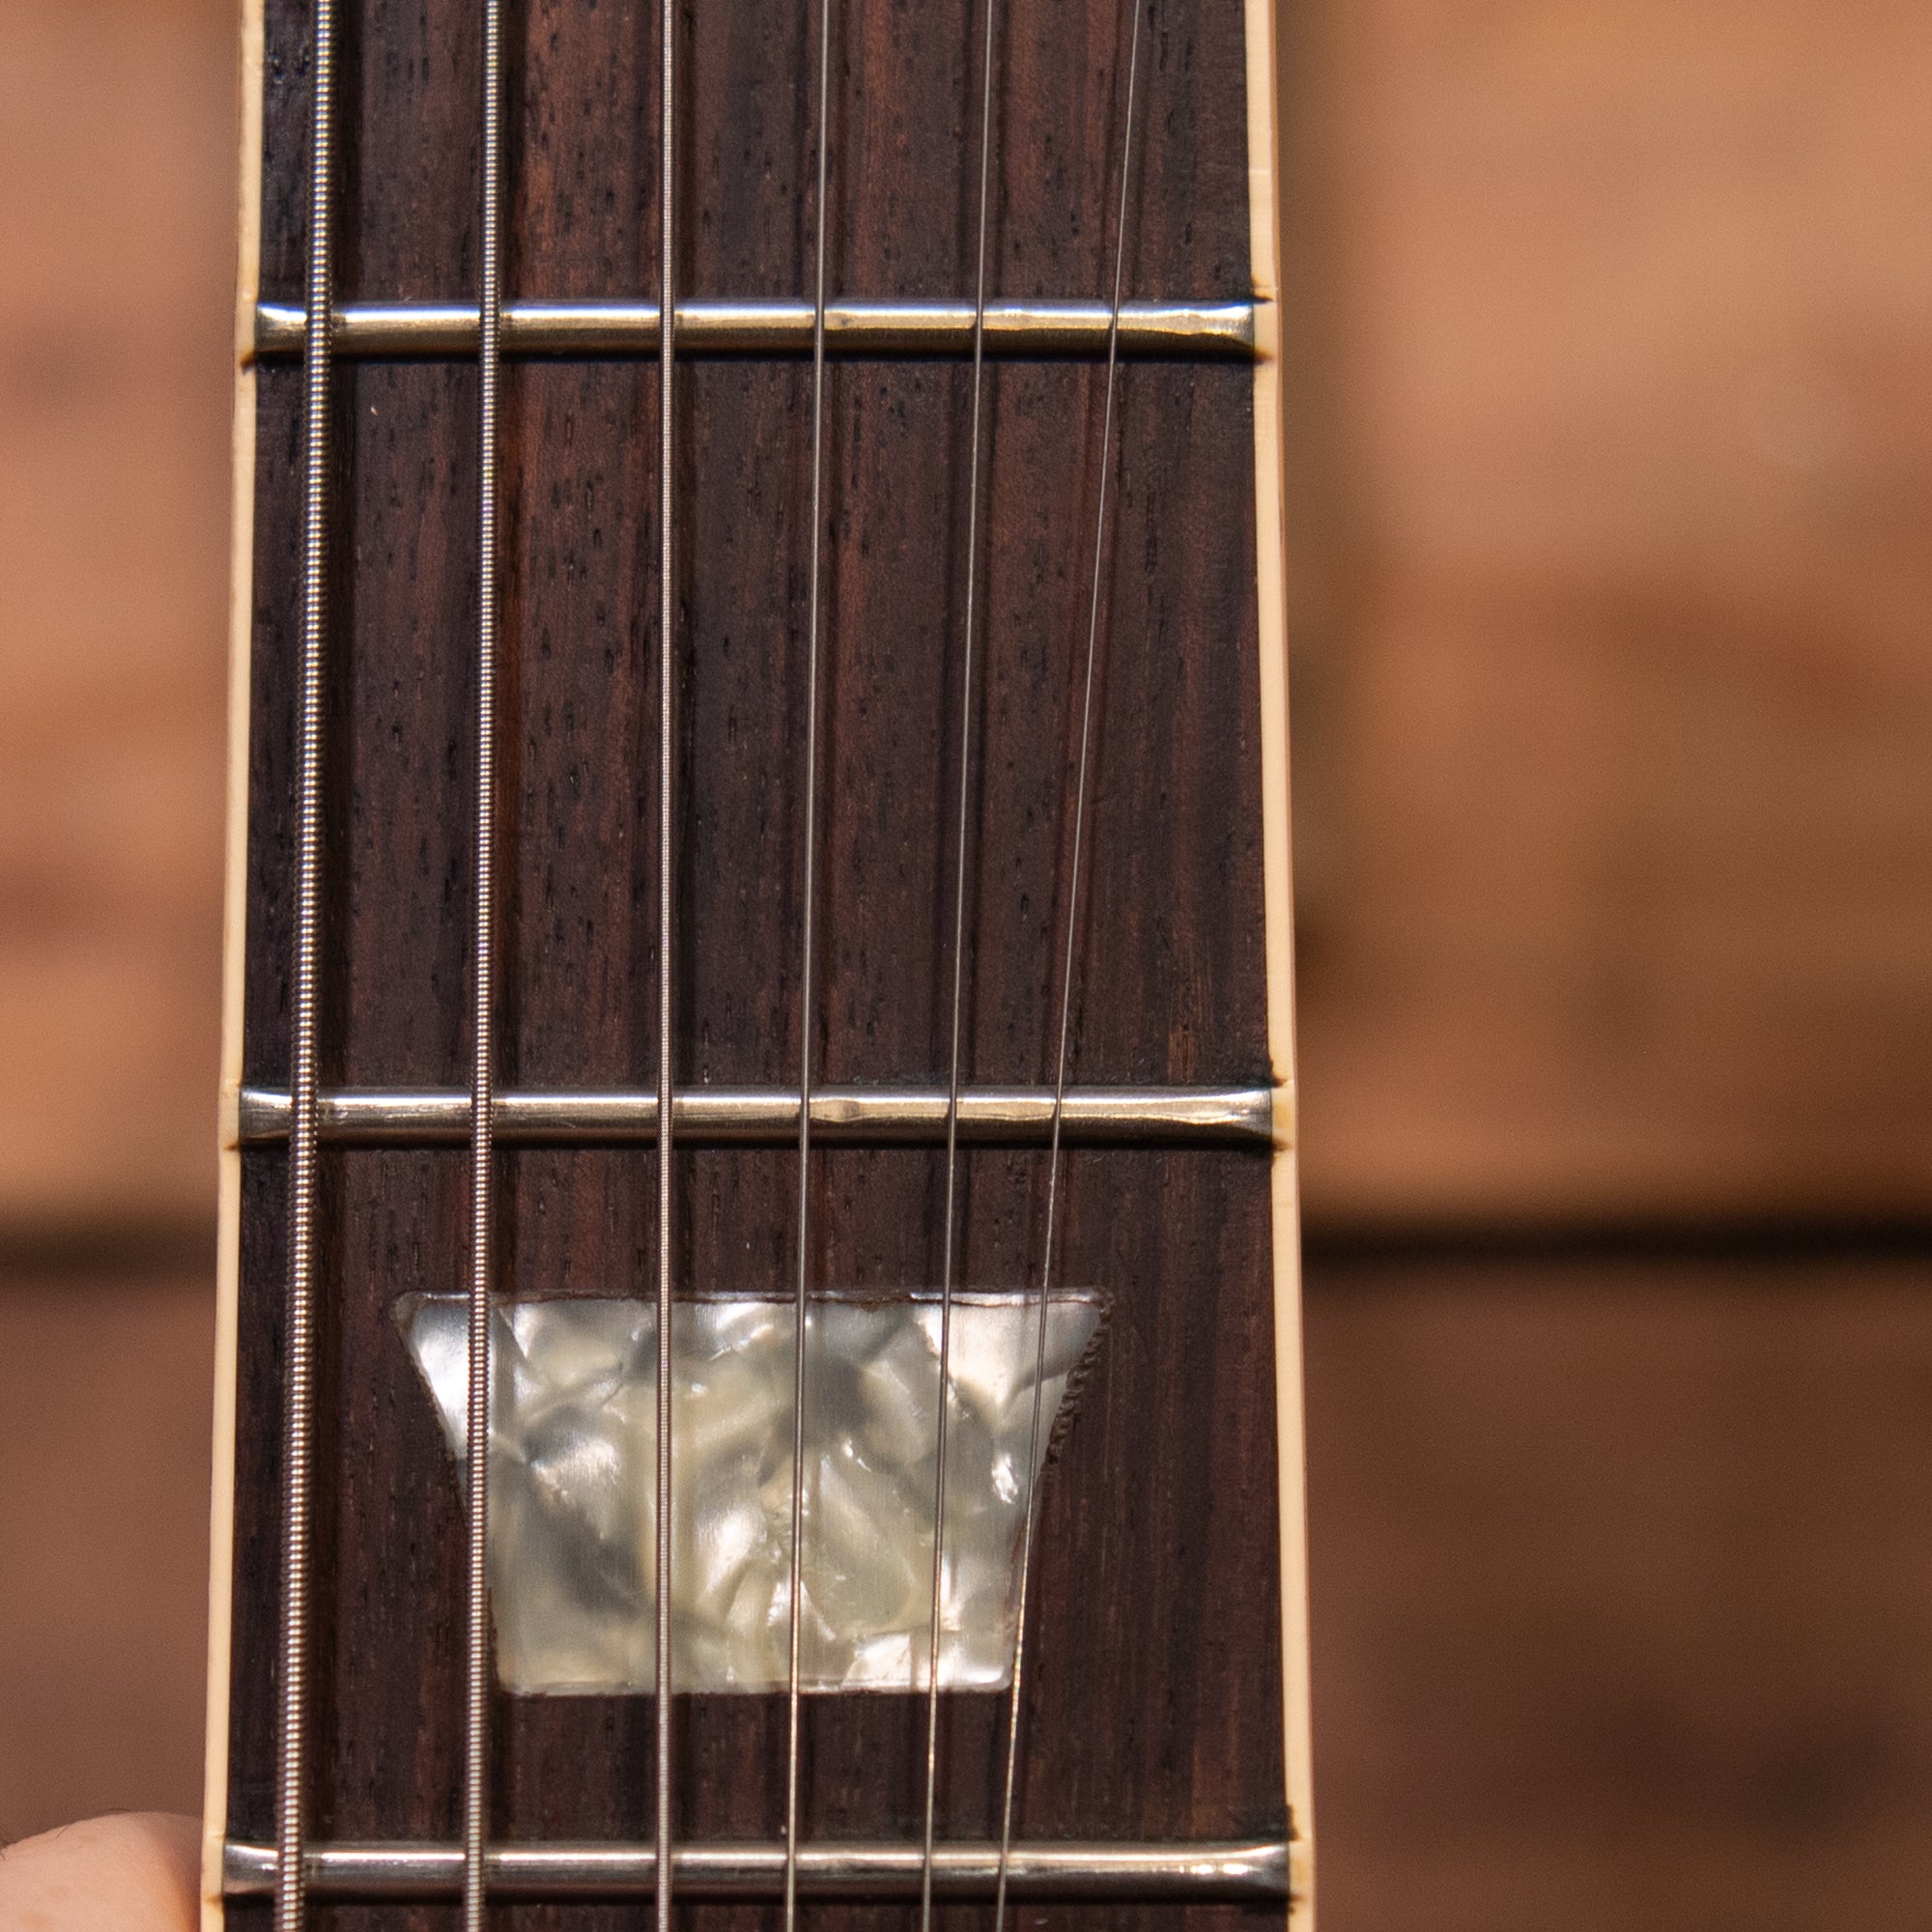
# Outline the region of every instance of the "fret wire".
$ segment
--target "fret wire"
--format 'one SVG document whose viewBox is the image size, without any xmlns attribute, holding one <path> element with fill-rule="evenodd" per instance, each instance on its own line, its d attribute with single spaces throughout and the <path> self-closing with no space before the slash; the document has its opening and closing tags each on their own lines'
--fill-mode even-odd
<svg viewBox="0 0 1932 1932">
<path fill-rule="evenodd" d="M 297 795 L 297 868 L 291 996 L 292 1046 L 286 1367 L 283 1466 L 284 1530 L 274 1924 L 277 1932 L 299 1932 L 306 1919 L 304 1777 L 307 1733 L 308 1617 L 311 1549 L 315 1175 L 317 1141 L 317 966 L 319 946 L 324 667 L 327 626 L 327 564 L 332 357 L 333 233 L 332 226 L 335 46 L 334 0 L 316 0 L 314 19 L 311 194 L 304 354 L 304 457 Z"/>
<path fill-rule="evenodd" d="M 502 355 L 574 358 L 648 357 L 657 355 L 662 322 L 655 300 L 518 298 L 501 304 Z M 971 298 L 877 298 L 847 295 L 826 302 L 826 352 L 829 356 L 943 358 L 971 355 L 978 312 Z M 682 353 L 754 357 L 810 356 L 815 332 L 814 304 L 804 298 L 692 297 L 675 302 L 676 344 Z M 1195 361 L 1251 358 L 1255 351 L 1253 300 L 1135 299 L 1122 302 L 1119 332 L 1120 355 Z M 336 357 L 463 356 L 474 355 L 478 325 L 475 307 L 439 300 L 344 303 L 335 312 L 333 351 Z M 1105 301 L 1007 297 L 984 304 L 984 353 L 993 358 L 1102 359 L 1114 318 Z M 255 351 L 265 357 L 299 354 L 306 326 L 301 308 L 263 301 L 256 308 Z"/>
<path fill-rule="evenodd" d="M 1280 1147 L 1293 1135 L 1283 1094 L 1265 1086 L 1067 1087 L 1062 1111 L 1065 1140 L 1077 1145 Z M 658 1095 L 650 1091 L 497 1089 L 494 1138 L 497 1145 L 613 1147 L 654 1143 Z M 469 1096 L 466 1090 L 325 1089 L 316 1097 L 318 1144 L 432 1148 L 468 1143 Z M 814 1082 L 810 1102 L 813 1144 L 943 1147 L 950 1093 L 945 1087 L 833 1086 Z M 794 1147 L 801 1099 L 796 1090 L 709 1085 L 677 1091 L 672 1122 L 682 1146 Z M 1047 1145 L 1054 1114 L 1053 1088 L 970 1086 L 961 1088 L 957 1124 L 962 1143 L 1006 1146 Z M 290 1103 L 287 1092 L 247 1087 L 240 1094 L 239 1136 L 242 1147 L 270 1145 L 288 1138 Z"/>
<path fill-rule="evenodd" d="M 1278 1837 L 1241 1840 L 1141 1840 L 1016 1842 L 1009 1849 L 1012 1894 L 1044 1902 L 1226 1902 L 1277 1906 L 1291 1899 L 1288 1842 Z M 651 1843 L 606 1840 L 520 1840 L 490 1851 L 493 1894 L 531 1902 L 612 1902 L 651 1891 L 656 1858 Z M 312 1890 L 332 1900 L 423 1902 L 457 1894 L 461 1885 L 462 1848 L 432 1841 L 340 1841 L 311 1845 Z M 918 1895 L 922 1859 L 914 1840 L 840 1840 L 806 1844 L 800 1851 L 800 1891 L 808 1897 L 876 1902 Z M 674 1852 L 681 1895 L 718 1901 L 766 1899 L 782 1894 L 784 1849 L 782 1841 L 685 1840 Z M 993 1896 L 1000 1848 L 989 1841 L 944 1842 L 935 1852 L 936 1885 L 946 1898 L 963 1901 Z M 223 1846 L 222 1891 L 229 1898 L 252 1898 L 272 1888 L 274 1848 L 230 1838 Z"/>
<path fill-rule="evenodd" d="M 673 1878 L 672 1844 L 671 1473 L 673 1037 L 673 706 L 675 667 L 673 577 L 674 165 L 674 0 L 661 0 L 660 82 L 659 444 L 659 639 L 658 1202 L 655 1524 L 655 1920 L 658 1932 L 671 1932 Z"/>
<path fill-rule="evenodd" d="M 945 1165 L 946 1162 L 921 1891 L 921 1932 L 931 1932 L 943 1598 L 945 1515 L 950 1435 L 950 1380 L 954 1262 L 974 667 L 986 307 L 986 263 L 995 0 L 986 0 L 981 51 L 981 87 L 968 519 Z"/>
<path fill-rule="evenodd" d="M 811 463 L 802 914 L 796 1287 L 794 1320 L 793 1461 L 790 1522 L 788 1623 L 786 1805 L 783 1907 L 784 1932 L 793 1932 L 796 1925 L 801 1724 L 801 1663 L 808 1285 L 810 1261 L 810 1173 L 813 1012 L 814 917 L 821 570 L 826 281 L 828 209 L 830 0 L 819 0 L 814 312 L 812 355 Z"/>
<path fill-rule="evenodd" d="M 485 1921 L 488 1725 L 491 1662 L 487 1568 L 491 1287 L 494 1200 L 494 1079 L 496 699 L 498 642 L 497 524 L 497 429 L 500 349 L 501 0 L 485 0 L 479 363 L 478 676 L 471 1116 L 471 1236 L 466 1413 L 468 1601 L 467 1605 L 465 1747 L 463 1796 L 463 1914 L 466 1932 L 481 1932 Z"/>
<path fill-rule="evenodd" d="M 1023 1693 L 1024 1643 L 1029 1604 L 1032 1551 L 1037 1513 L 1039 1455 L 1048 1309 L 1058 1206 L 1081 870 L 1092 740 L 1093 703 L 1118 369 L 1119 317 L 1122 298 L 1139 50 L 1143 16 L 1155 0 L 1132 0 L 1134 24 L 1130 43 L 1114 254 L 1111 327 L 1106 369 L 1101 451 L 1074 808 L 1074 823 L 1062 968 L 1053 1115 L 1048 1160 L 1048 1183 L 1028 1456 L 1025 1463 L 1026 1496 L 1016 1597 L 993 1932 L 1003 1932 L 1011 1862 L 1013 1814 Z"/>
</svg>

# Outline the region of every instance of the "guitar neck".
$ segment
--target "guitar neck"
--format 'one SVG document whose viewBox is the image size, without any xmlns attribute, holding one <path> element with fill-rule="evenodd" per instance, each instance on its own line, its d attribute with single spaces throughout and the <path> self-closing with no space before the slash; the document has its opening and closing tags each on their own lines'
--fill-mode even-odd
<svg viewBox="0 0 1932 1932">
<path fill-rule="evenodd" d="M 439 1898 L 515 1917 L 595 1897 L 601 1911 L 832 1918 L 1037 1899 L 1071 1924 L 1310 1905 L 1312 1870 L 1294 1164 L 1272 16 L 1266 0 L 1067 0 L 1039 9 L 729 6 L 672 14 L 621 4 L 455 9 L 254 0 L 245 18 L 220 1330 L 206 1887 L 210 1922 L 292 1924 L 347 1909 L 415 1924 Z M 702 1395 L 726 1365 L 746 1378 L 728 1453 L 701 1431 Z M 921 1363 L 858 1427 L 837 1404 L 903 1359 Z M 707 1598 L 727 1522 L 762 1552 Z M 841 1457 L 872 1485 L 841 1531 Z M 574 1460 L 543 1461 L 566 1394 Z M 620 1461 L 603 1491 L 583 1474 L 586 1444 Z"/>
</svg>

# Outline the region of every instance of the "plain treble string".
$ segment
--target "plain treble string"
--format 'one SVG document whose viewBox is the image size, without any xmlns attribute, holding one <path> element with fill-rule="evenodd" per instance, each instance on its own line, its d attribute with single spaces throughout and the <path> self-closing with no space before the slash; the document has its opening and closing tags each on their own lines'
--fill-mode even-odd
<svg viewBox="0 0 1932 1932">
<path fill-rule="evenodd" d="M 967 548 L 955 853 L 945 1185 L 921 1893 L 921 1932 L 931 1932 L 961 1067 L 967 861 L 977 607 L 995 0 L 986 0 L 982 47 Z"/>
<path fill-rule="evenodd" d="M 993 1932 L 1004 1932 L 1009 1870 L 1023 1690 L 1024 1648 L 1038 1487 L 1036 1473 L 1039 1457 L 1049 1300 L 1056 1230 L 1085 818 L 1092 743 L 1094 678 L 1115 412 L 1120 325 L 1140 39 L 1144 14 L 1151 13 L 1155 0 L 1133 0 L 1133 29 L 1130 43 L 1115 240 L 1099 476 L 1074 801 L 1074 824 L 1063 953 L 1045 1225 L 1039 1286 L 1029 1447 L 1025 1466 L 1026 1498 L 1015 1611 Z"/>
<path fill-rule="evenodd" d="M 655 1563 L 655 1917 L 658 1932 L 672 1932 L 672 1656 L 671 1634 L 672 1208 L 673 960 L 672 956 L 674 747 L 673 437 L 675 297 L 674 276 L 674 0 L 662 0 L 660 55 L 659 340 L 659 813 L 657 1189 Z"/>
<path fill-rule="evenodd" d="M 314 1318 L 314 1208 L 317 1132 L 317 986 L 321 840 L 323 687 L 327 634 L 327 565 L 332 357 L 332 194 L 335 72 L 334 0 L 316 0 L 314 22 L 311 193 L 304 358 L 304 455 L 297 765 L 297 852 L 291 995 L 291 1121 L 288 1190 L 289 1243 L 283 1464 L 284 1517 L 281 1671 L 277 1776 L 276 1932 L 299 1932 L 305 1921 L 305 1831 L 303 1776 L 306 1757 Z"/>
<path fill-rule="evenodd" d="M 812 364 L 810 526 L 809 578 L 800 1031 L 800 1094 L 794 1325 L 793 1422 L 788 1614 L 786 1804 L 783 1932 L 794 1932 L 796 1921 L 801 1724 L 801 1653 L 805 1459 L 805 1418 L 810 1248 L 810 1172 L 814 977 L 815 859 L 820 626 L 829 110 L 830 0 L 819 0 L 814 312 Z"/>
</svg>

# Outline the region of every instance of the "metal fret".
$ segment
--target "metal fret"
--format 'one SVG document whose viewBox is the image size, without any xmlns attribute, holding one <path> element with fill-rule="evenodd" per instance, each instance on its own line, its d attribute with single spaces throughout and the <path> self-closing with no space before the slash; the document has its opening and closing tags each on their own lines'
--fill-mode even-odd
<svg viewBox="0 0 1932 1932">
<path fill-rule="evenodd" d="M 1276 1905 L 1290 1898 L 1288 1844 L 1272 1838 L 1237 1841 L 1013 1842 L 1006 1859 L 1009 1896 L 1033 1900 L 1236 1902 Z M 491 1846 L 485 1857 L 492 1896 L 553 1900 L 639 1898 L 654 1892 L 656 1858 L 650 1843 L 535 1843 Z M 461 1889 L 463 1859 L 460 1846 L 431 1843 L 312 1844 L 307 1855 L 307 1887 L 318 1897 L 385 1900 L 454 1897 Z M 799 1894 L 821 1898 L 912 1898 L 920 1893 L 923 1852 L 918 1843 L 866 1842 L 801 1844 L 796 1857 Z M 676 1893 L 696 1899 L 782 1897 L 786 1849 L 781 1842 L 682 1842 L 671 1853 Z M 990 1899 L 998 1880 L 1001 1853 L 997 1842 L 953 1842 L 933 1847 L 932 1877 L 935 1895 L 951 1899 Z M 231 1840 L 225 1845 L 223 1892 L 232 1899 L 265 1895 L 273 1888 L 274 1851 L 268 1845 Z"/>
<path fill-rule="evenodd" d="M 650 358 L 658 355 L 661 327 L 656 301 L 522 301 L 501 304 L 501 355 Z M 973 354 L 977 307 L 969 298 L 929 300 L 846 298 L 828 302 L 825 313 L 825 353 L 838 356 L 904 355 L 964 357 Z M 1138 300 L 1121 304 L 1118 353 L 1124 357 L 1193 360 L 1248 359 L 1254 352 L 1254 304 L 1248 300 L 1201 302 Z M 810 355 L 816 307 L 805 298 L 695 298 L 675 302 L 676 354 Z M 475 305 L 433 302 L 342 304 L 333 315 L 332 352 L 338 357 L 474 355 L 480 336 Z M 1105 358 L 1114 311 L 1104 300 L 989 300 L 985 305 L 984 353 L 989 355 Z M 301 354 L 306 334 L 305 312 L 298 306 L 263 302 L 256 309 L 255 350 L 260 356 L 287 356 Z"/>
<path fill-rule="evenodd" d="M 1068 1144 L 1164 1147 L 1209 1145 L 1273 1146 L 1284 1133 L 1282 1096 L 1267 1087 L 1087 1087 L 1065 1089 L 1061 1134 Z M 498 1091 L 494 1095 L 495 1141 L 499 1145 L 615 1146 L 655 1144 L 658 1099 L 649 1090 L 582 1092 Z M 470 1096 L 463 1090 L 347 1090 L 320 1092 L 315 1108 L 318 1139 L 333 1146 L 438 1147 L 469 1144 Z M 830 1144 L 944 1146 L 948 1122 L 949 1089 L 907 1086 L 813 1086 L 810 1122 L 814 1139 Z M 674 1095 L 672 1122 L 676 1140 L 693 1145 L 796 1146 L 800 1109 L 798 1090 L 750 1086 L 685 1088 Z M 980 1087 L 961 1089 L 957 1120 L 960 1140 L 982 1145 L 1049 1145 L 1053 1129 L 1056 1094 L 1051 1087 Z M 277 1145 L 289 1135 L 290 1104 L 286 1092 L 246 1088 L 240 1096 L 240 1141 L 244 1147 Z"/>
</svg>

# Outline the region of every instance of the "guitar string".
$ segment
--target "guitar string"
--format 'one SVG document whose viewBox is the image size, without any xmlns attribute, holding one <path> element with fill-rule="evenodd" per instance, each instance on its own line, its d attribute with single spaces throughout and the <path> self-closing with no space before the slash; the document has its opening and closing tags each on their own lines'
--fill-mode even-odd
<svg viewBox="0 0 1932 1932">
<path fill-rule="evenodd" d="M 465 1751 L 463 1790 L 463 1916 L 466 1932 L 482 1932 L 485 1918 L 485 1844 L 491 1654 L 487 1567 L 491 1292 L 495 1198 L 494 1124 L 497 676 L 498 644 L 498 399 L 500 365 L 501 0 L 485 0 L 479 317 L 479 472 L 475 868 L 471 1110 L 470 1267 L 468 1333 L 466 1438 L 468 1542 Z"/>
<path fill-rule="evenodd" d="M 674 689 L 673 579 L 674 167 L 674 0 L 662 0 L 660 59 L 659 468 L 659 819 L 657 1167 L 658 1221 L 655 1521 L 655 1904 L 657 1932 L 671 1932 L 672 1712 L 671 1617 L 672 1215 L 673 822 Z"/>
<path fill-rule="evenodd" d="M 1015 1607 L 993 1932 L 1003 1932 L 1009 1885 L 1022 1706 L 1024 1647 L 1037 1515 L 1047 1329 L 1059 1193 L 1081 869 L 1091 755 L 1094 678 L 1116 398 L 1120 325 L 1139 52 L 1143 15 L 1151 11 L 1155 0 L 1134 0 L 1134 22 L 1129 51 L 1116 233 L 1094 556 L 1086 649 L 1067 905 L 1063 952 L 1054 1097 L 1048 1162 L 1048 1187 L 1039 1291 L 1029 1446 L 1025 1465 L 1026 1500 Z"/>
<path fill-rule="evenodd" d="M 921 1932 L 931 1932 L 954 1260 L 958 1160 L 965 918 L 980 514 L 991 116 L 996 0 L 987 0 L 981 51 L 982 76 L 922 1863 Z"/>
<path fill-rule="evenodd" d="M 291 1123 L 288 1184 L 287 1356 L 283 1448 L 284 1533 L 277 1807 L 276 1932 L 300 1932 L 306 1900 L 303 1771 L 306 1753 L 314 1321 L 314 1221 L 317 1134 L 317 970 L 320 908 L 322 712 L 327 622 L 327 564 L 332 357 L 332 200 L 335 51 L 334 0 L 316 0 L 314 19 L 311 194 L 304 358 L 305 452 L 304 456 L 297 762 L 297 855 L 291 996 L 292 1015 Z"/>
<path fill-rule="evenodd" d="M 788 1614 L 786 1815 L 783 1911 L 784 1932 L 794 1932 L 796 1922 L 801 1727 L 801 1659 L 805 1457 L 805 1417 L 810 1217 L 810 1174 L 814 965 L 815 850 L 820 626 L 828 163 L 830 0 L 819 0 L 817 180 L 812 390 L 810 515 L 807 673 L 803 898 L 801 943 L 800 1094 L 794 1335 L 793 1422 Z"/>
<path fill-rule="evenodd" d="M 327 495 L 330 235 L 327 208 L 333 61 L 331 0 L 317 0 L 314 218 L 306 355 L 309 434 L 304 537 L 301 753 L 293 1101 L 289 1587 L 285 1594 L 282 1841 L 278 1860 L 277 1927 L 299 1925 L 302 1907 L 299 1770 L 308 1547 L 306 1399 L 310 1378 L 321 673 Z M 486 1570 L 493 1069 L 495 683 L 498 610 L 495 561 L 499 357 L 500 0 L 485 0 L 477 826 L 468 1455 L 469 1610 L 465 1773 L 465 1927 L 481 1932 L 489 1662 Z M 671 1007 L 672 13 L 664 8 L 661 124 L 661 522 L 658 1619 L 658 1924 L 669 1925 L 669 1063 Z M 985 38 L 922 1925 L 930 1925 L 947 1406 L 963 966 L 963 903 L 984 326 L 985 250 L 993 6 Z M 1049 1185 L 1038 1354 L 1043 1362 L 1108 474 L 1103 467 L 1091 611 Z M 809 726 L 806 983 L 809 985 L 824 350 L 825 112 L 829 14 L 820 0 L 819 236 L 814 337 L 814 477 Z M 795 1911 L 802 1390 L 796 1390 L 786 1924 Z M 999 1907 L 1005 1907 L 1028 1558 L 1035 1512 L 1031 1456 L 1001 1852 Z M 1131 56 L 1102 446 L 1111 444 L 1135 59 Z M 802 1110 L 798 1379 L 802 1372 L 809 1106 Z M 803 1090 L 809 1095 L 810 1028 L 802 1055 Z M 1035 1456 L 1039 1423 L 1039 1372 L 1034 1397 Z"/>
<path fill-rule="evenodd" d="M 314 145 L 305 387 L 309 433 L 305 470 L 294 1070 L 292 1076 L 290 1406 L 277 1931 L 300 1925 L 304 1902 L 300 1783 L 308 1554 L 320 752 L 332 274 L 328 185 L 332 170 L 333 0 L 317 0 Z M 468 1415 L 469 1620 L 465 1770 L 465 1927 L 481 1932 L 489 1642 L 486 1568 L 493 1115 L 497 406 L 499 369 L 500 0 L 485 0 L 482 294 L 480 302 L 480 579 L 471 1225 Z M 662 37 L 660 413 L 661 611 L 658 1378 L 658 1858 L 659 1932 L 669 1926 L 669 1507 L 673 12 L 665 6 Z M 963 965 L 965 865 L 984 323 L 993 0 L 988 0 L 982 107 L 922 1924 L 930 1925 L 948 1390 Z M 1110 448 L 1140 13 L 1137 6 L 1129 74 L 997 1903 L 1001 1923 L 1006 1891 Z M 828 7 L 820 0 L 819 232 L 814 313 L 813 503 L 808 722 L 805 986 L 810 989 L 821 477 Z M 809 1149 L 810 994 L 803 1050 L 788 1749 L 786 1927 L 795 1914 L 806 1192 Z"/>
</svg>

